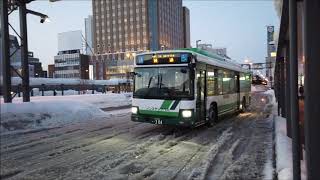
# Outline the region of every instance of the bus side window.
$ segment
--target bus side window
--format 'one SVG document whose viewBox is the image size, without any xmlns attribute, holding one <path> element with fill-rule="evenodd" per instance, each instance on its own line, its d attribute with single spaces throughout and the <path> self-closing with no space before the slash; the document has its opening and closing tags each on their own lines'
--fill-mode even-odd
<svg viewBox="0 0 320 180">
<path fill-rule="evenodd" d="M 207 70 L 207 94 L 208 96 L 212 96 L 215 95 L 215 84 L 216 80 L 214 71 L 213 67 L 208 67 Z"/>
<path fill-rule="evenodd" d="M 223 93 L 223 77 L 224 75 L 223 70 L 217 70 L 218 74 L 217 72 L 217 88 L 216 86 L 217 90 L 217 95 L 222 95 Z"/>
</svg>

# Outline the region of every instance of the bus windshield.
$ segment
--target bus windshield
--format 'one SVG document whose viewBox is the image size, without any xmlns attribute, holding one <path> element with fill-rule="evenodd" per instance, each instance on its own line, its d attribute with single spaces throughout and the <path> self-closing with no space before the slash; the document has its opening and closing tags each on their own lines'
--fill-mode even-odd
<svg viewBox="0 0 320 180">
<path fill-rule="evenodd" d="M 188 98 L 192 98 L 192 82 L 190 79 L 190 69 L 187 67 L 155 67 L 149 68 L 135 68 L 135 80 L 134 91 L 133 95 L 135 98 L 158 99 L 171 99 Z"/>
</svg>

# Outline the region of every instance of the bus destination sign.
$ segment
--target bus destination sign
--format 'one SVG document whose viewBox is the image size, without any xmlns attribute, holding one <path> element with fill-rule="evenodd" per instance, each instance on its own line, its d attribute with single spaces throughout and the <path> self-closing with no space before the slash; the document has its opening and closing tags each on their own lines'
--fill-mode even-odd
<svg viewBox="0 0 320 180">
<path fill-rule="evenodd" d="M 165 64 L 183 64 L 191 62 L 192 54 L 190 53 L 169 53 L 171 54 L 166 53 L 163 53 L 159 54 L 151 54 L 137 55 L 136 60 L 136 65 L 148 65 Z"/>
</svg>

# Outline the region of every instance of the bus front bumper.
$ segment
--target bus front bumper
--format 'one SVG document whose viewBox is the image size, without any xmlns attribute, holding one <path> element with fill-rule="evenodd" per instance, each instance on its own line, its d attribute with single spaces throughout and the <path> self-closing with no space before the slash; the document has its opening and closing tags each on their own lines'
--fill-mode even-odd
<svg viewBox="0 0 320 180">
<path fill-rule="evenodd" d="M 137 122 L 142 122 L 154 124 L 165 125 L 184 126 L 188 127 L 193 126 L 195 125 L 194 121 L 195 122 L 193 117 L 188 118 L 176 117 L 169 117 L 161 116 L 157 117 L 144 115 L 138 114 L 132 114 L 131 116 L 131 120 Z"/>
</svg>

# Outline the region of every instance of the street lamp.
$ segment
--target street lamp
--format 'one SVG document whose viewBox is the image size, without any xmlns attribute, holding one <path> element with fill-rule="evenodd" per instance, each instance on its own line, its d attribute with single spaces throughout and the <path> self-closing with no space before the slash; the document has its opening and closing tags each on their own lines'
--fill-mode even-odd
<svg viewBox="0 0 320 180">
<path fill-rule="evenodd" d="M 40 21 L 40 23 L 49 22 L 50 22 L 50 20 L 48 16 L 44 14 L 37 12 L 27 9 L 26 8 L 26 13 L 27 13 L 38 16 L 41 18 Z"/>
<path fill-rule="evenodd" d="M 198 48 L 199 42 L 202 40 L 196 40 L 196 48 Z"/>
</svg>

